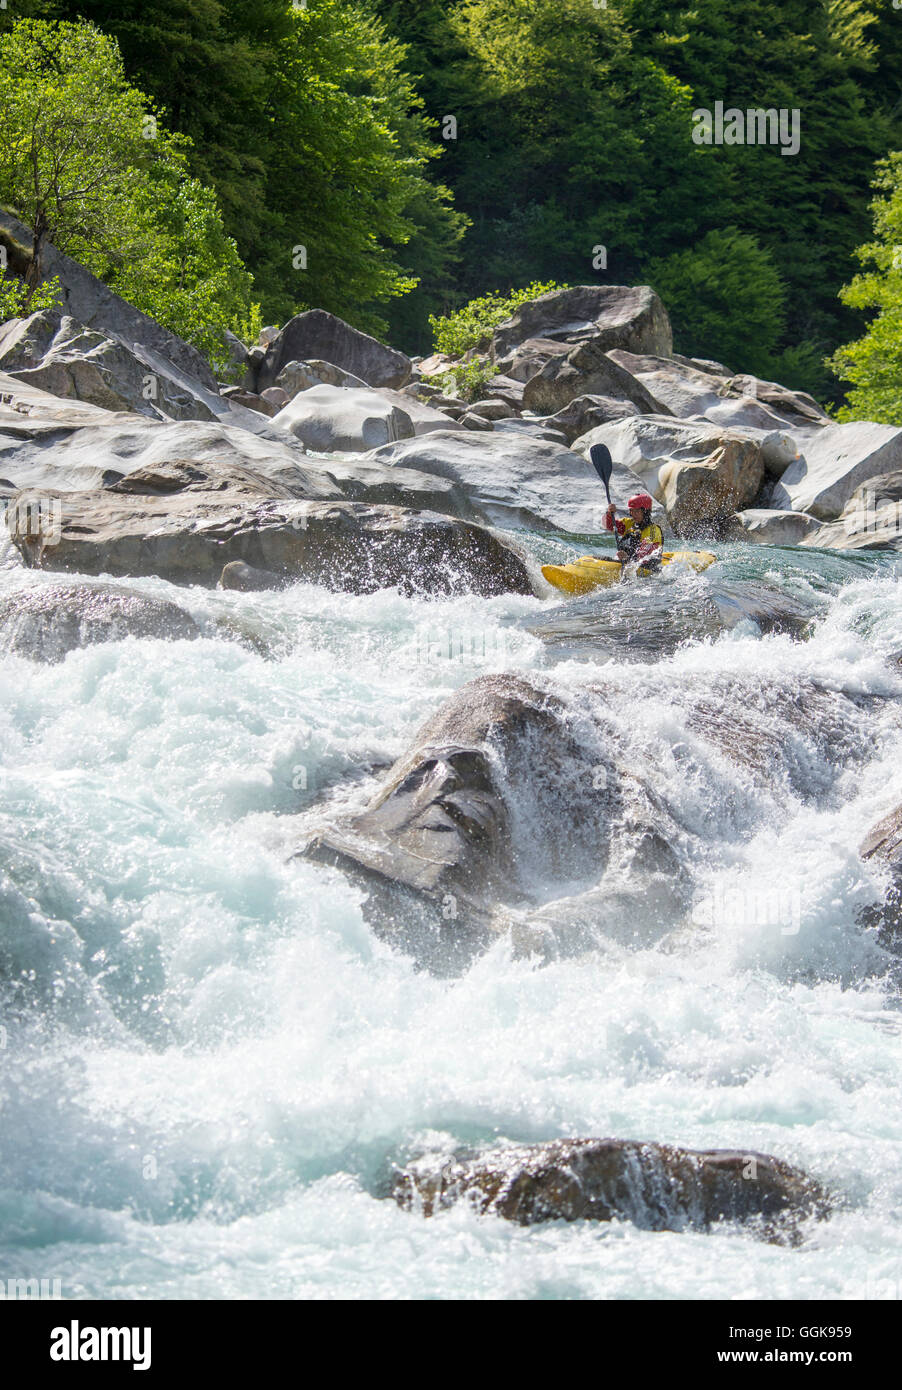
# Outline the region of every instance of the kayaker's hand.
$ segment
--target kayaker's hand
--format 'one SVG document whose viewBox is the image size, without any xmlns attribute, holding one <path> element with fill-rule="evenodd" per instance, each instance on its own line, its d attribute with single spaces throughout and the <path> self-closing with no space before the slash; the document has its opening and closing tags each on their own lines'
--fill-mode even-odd
<svg viewBox="0 0 902 1390">
<path fill-rule="evenodd" d="M 607 515 L 613 519 L 616 512 L 616 505 L 612 502 L 607 509 Z"/>
</svg>

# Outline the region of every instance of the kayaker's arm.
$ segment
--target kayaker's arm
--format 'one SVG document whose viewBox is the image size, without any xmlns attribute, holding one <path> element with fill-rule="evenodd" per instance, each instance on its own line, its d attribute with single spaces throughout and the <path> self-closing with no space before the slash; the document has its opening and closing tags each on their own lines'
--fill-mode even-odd
<svg viewBox="0 0 902 1390">
<path fill-rule="evenodd" d="M 611 503 L 608 508 L 605 515 L 605 526 L 606 530 L 613 532 L 619 536 L 623 535 L 625 528 L 625 522 L 616 518 L 616 508 L 615 504 Z"/>
</svg>

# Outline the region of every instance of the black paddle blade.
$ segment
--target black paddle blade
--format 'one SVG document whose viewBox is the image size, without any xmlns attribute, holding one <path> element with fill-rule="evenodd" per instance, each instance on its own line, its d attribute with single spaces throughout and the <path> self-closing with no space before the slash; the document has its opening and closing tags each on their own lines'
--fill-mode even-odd
<svg viewBox="0 0 902 1390">
<path fill-rule="evenodd" d="M 590 461 L 598 474 L 605 488 L 608 501 L 610 503 L 609 483 L 613 470 L 613 460 L 609 450 L 603 443 L 596 443 L 590 447 L 589 454 Z"/>
</svg>

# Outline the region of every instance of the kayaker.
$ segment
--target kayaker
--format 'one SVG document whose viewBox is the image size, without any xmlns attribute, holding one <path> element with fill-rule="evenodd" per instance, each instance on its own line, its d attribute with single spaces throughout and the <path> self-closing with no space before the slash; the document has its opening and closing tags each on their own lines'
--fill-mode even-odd
<svg viewBox="0 0 902 1390">
<path fill-rule="evenodd" d="M 616 534 L 618 542 L 617 558 L 623 566 L 634 564 L 655 572 L 661 567 L 664 540 L 661 528 L 652 521 L 653 500 L 648 493 L 638 493 L 628 500 L 629 516 L 620 520 L 616 516 L 616 506 L 611 502 L 605 516 L 605 527 Z"/>
</svg>

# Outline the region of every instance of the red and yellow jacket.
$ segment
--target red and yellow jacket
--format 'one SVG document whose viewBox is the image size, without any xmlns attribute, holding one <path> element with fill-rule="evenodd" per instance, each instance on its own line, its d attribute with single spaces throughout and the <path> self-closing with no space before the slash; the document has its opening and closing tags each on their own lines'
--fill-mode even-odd
<svg viewBox="0 0 902 1390">
<path fill-rule="evenodd" d="M 605 517 L 606 529 L 616 532 L 620 548 L 628 552 L 629 558 L 641 560 L 651 556 L 654 551 L 663 549 L 663 534 L 661 528 L 651 521 L 644 527 L 640 529 L 631 517 L 622 519 L 612 518 L 608 512 Z"/>
</svg>

